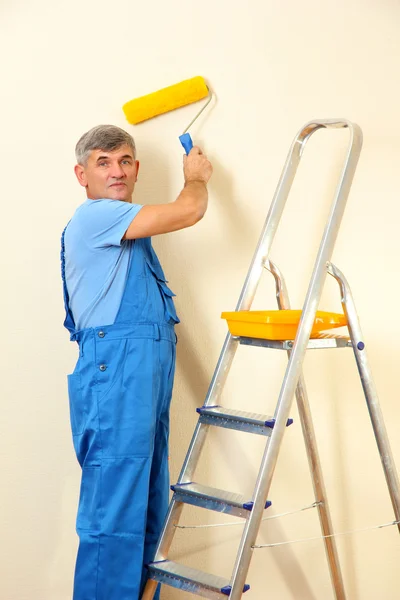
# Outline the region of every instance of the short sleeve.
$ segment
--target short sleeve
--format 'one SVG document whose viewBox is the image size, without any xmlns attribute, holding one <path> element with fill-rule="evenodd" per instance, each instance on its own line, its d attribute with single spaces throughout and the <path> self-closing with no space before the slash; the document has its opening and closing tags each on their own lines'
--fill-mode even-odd
<svg viewBox="0 0 400 600">
<path fill-rule="evenodd" d="M 89 245 L 94 248 L 98 248 L 112 246 L 121 246 L 121 240 L 130 224 L 143 206 L 122 201 L 106 199 L 89 200 L 80 215 L 80 229 L 86 240 Z"/>
</svg>

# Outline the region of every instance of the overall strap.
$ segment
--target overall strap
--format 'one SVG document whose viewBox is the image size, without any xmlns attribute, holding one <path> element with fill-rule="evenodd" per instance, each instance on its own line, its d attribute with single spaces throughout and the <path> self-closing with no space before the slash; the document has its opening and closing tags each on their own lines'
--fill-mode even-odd
<svg viewBox="0 0 400 600">
<path fill-rule="evenodd" d="M 142 278 L 138 279 L 138 273 L 142 273 L 144 268 L 143 265 L 144 257 L 142 247 L 142 239 L 128 240 L 130 246 L 128 267 L 127 272 L 127 277 L 119 308 L 115 319 L 115 323 L 132 321 L 136 321 L 138 317 L 138 298 L 143 297 L 143 293 L 140 293 L 142 286 L 146 284 Z"/>
<path fill-rule="evenodd" d="M 65 232 L 69 222 L 62 232 L 61 241 L 61 251 L 60 255 L 61 263 L 61 274 L 63 285 L 64 307 L 65 305 L 66 316 L 64 322 L 64 326 L 67 328 L 71 335 L 71 340 L 73 340 L 75 332 L 76 332 L 75 325 L 71 310 L 69 304 L 69 297 L 67 288 L 66 284 L 65 271 Z"/>
</svg>

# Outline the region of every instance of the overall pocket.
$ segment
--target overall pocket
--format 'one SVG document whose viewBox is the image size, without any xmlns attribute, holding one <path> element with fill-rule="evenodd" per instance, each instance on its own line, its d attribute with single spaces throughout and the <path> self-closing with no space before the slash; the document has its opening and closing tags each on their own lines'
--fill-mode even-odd
<svg viewBox="0 0 400 600">
<path fill-rule="evenodd" d="M 68 384 L 68 389 L 70 412 L 70 417 L 72 433 L 74 435 L 79 435 L 83 432 L 87 419 L 87 408 L 84 396 L 82 390 L 81 378 L 80 373 L 74 373 L 67 376 Z"/>
<path fill-rule="evenodd" d="M 146 261 L 149 268 L 157 283 L 164 305 L 166 321 L 170 323 L 179 323 L 180 321 L 177 315 L 173 299 L 175 295 L 172 290 L 168 287 L 166 279 L 158 259 L 152 261 L 146 255 Z"/>
</svg>

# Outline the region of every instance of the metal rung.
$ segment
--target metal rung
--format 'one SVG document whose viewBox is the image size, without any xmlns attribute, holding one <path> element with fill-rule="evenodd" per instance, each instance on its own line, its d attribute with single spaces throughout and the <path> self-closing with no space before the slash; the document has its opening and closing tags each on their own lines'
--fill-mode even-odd
<svg viewBox="0 0 400 600">
<path fill-rule="evenodd" d="M 175 492 L 174 499 L 175 501 L 193 505 L 223 513 L 229 514 L 243 518 L 248 518 L 253 507 L 253 502 L 248 500 L 240 494 L 233 493 L 191 482 L 189 483 L 171 485 L 171 490 Z M 265 508 L 271 507 L 271 502 L 267 500 Z"/>
<path fill-rule="evenodd" d="M 225 599 L 231 593 L 231 588 L 229 580 L 188 567 L 168 560 L 152 563 L 148 566 L 149 572 L 149 578 L 167 585 L 193 593 L 199 596 L 214 600 L 220 600 Z M 250 587 L 247 583 L 244 587 L 243 592 L 247 592 Z"/>
<path fill-rule="evenodd" d="M 230 409 L 220 406 L 204 406 L 196 409 L 200 415 L 200 422 L 205 424 L 262 435 L 266 436 L 270 436 L 275 423 L 275 419 L 264 415 L 237 410 Z M 293 419 L 288 419 L 287 426 L 293 424 Z"/>
<path fill-rule="evenodd" d="M 307 349 L 318 349 L 337 348 L 352 347 L 352 343 L 349 337 L 345 336 L 338 336 L 327 334 L 322 334 L 317 338 L 308 339 Z M 258 338 L 242 337 L 238 337 L 234 339 L 237 339 L 241 345 L 244 345 L 271 348 L 289 351 L 293 349 L 294 345 L 294 340 L 270 340 Z"/>
</svg>

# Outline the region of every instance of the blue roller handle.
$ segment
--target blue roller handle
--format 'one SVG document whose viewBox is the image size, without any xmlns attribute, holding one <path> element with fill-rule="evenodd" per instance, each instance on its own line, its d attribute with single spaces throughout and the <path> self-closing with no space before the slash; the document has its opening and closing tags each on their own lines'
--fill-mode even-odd
<svg viewBox="0 0 400 600">
<path fill-rule="evenodd" d="M 179 139 L 182 145 L 185 150 L 186 154 L 190 154 L 189 153 L 193 147 L 193 142 L 191 137 L 189 133 L 185 133 L 179 137 Z"/>
</svg>

